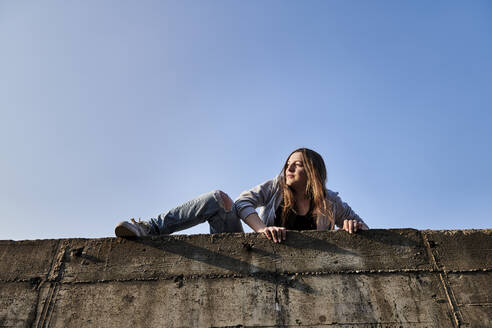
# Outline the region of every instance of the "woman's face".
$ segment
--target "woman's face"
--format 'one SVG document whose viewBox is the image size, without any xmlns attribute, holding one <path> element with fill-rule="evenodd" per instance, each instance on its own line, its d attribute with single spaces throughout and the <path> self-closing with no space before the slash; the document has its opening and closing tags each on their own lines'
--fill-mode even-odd
<svg viewBox="0 0 492 328">
<path fill-rule="evenodd" d="M 294 152 L 289 158 L 286 164 L 285 170 L 284 175 L 285 173 L 286 184 L 296 190 L 304 190 L 307 182 L 307 175 L 305 170 L 303 157 L 301 152 Z"/>
</svg>

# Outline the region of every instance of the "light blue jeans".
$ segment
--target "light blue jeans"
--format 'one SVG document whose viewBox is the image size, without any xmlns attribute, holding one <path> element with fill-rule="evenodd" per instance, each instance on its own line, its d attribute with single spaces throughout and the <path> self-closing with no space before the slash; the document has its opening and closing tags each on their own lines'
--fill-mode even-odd
<svg viewBox="0 0 492 328">
<path fill-rule="evenodd" d="M 221 198 L 219 191 L 213 191 L 199 196 L 179 206 L 157 216 L 157 218 L 152 218 L 148 221 L 156 234 L 168 234 L 189 228 L 204 222 L 208 220 L 210 227 L 210 233 L 235 232 L 244 232 L 240 219 L 233 204 L 231 210 L 226 211 Z"/>
</svg>

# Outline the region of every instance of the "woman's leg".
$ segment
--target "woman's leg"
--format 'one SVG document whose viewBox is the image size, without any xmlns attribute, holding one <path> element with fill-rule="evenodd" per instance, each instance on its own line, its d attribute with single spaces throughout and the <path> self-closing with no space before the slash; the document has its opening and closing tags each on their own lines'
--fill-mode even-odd
<svg viewBox="0 0 492 328">
<path fill-rule="evenodd" d="M 233 203 L 229 196 L 220 190 L 216 190 L 202 195 L 179 206 L 148 221 L 132 222 L 125 221 L 118 224 L 115 230 L 115 235 L 123 237 L 140 236 L 164 234 L 170 234 L 174 232 L 186 229 L 207 221 L 209 222 L 211 233 L 228 232 L 243 232 L 242 226 L 237 214 Z"/>
<path fill-rule="evenodd" d="M 212 234 L 216 233 L 233 232 L 244 232 L 239 216 L 237 215 L 235 207 L 230 211 L 225 213 L 223 217 L 218 216 L 213 218 L 209 220 L 210 228 L 210 233 Z"/>
<path fill-rule="evenodd" d="M 225 211 L 221 211 L 215 216 L 209 219 L 208 221 L 210 225 L 210 233 L 212 234 L 216 233 L 231 232 L 244 232 L 240 219 L 235 208 L 234 203 L 230 197 L 225 193 L 219 190 L 220 197 L 218 201 L 220 206 L 224 208 Z"/>
</svg>

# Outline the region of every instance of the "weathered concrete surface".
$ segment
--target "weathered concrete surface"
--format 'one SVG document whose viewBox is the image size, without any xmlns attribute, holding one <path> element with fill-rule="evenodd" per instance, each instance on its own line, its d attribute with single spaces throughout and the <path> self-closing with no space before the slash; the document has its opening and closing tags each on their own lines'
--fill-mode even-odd
<svg viewBox="0 0 492 328">
<path fill-rule="evenodd" d="M 410 229 L 364 231 L 353 236 L 341 231 L 323 232 L 289 232 L 287 242 L 275 245 L 258 234 L 233 234 L 156 237 L 130 240 L 113 238 L 21 241 L 0 241 L 0 327 L 228 327 L 232 326 L 379 327 L 492 327 L 492 230 L 442 231 L 419 231 Z"/>
</svg>

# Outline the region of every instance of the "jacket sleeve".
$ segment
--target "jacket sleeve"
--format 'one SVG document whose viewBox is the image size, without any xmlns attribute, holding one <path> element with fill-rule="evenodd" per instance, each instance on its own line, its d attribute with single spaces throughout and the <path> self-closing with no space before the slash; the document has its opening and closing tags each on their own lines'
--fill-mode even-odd
<svg viewBox="0 0 492 328">
<path fill-rule="evenodd" d="M 266 205 L 272 198 L 275 192 L 275 188 L 277 187 L 277 178 L 274 178 L 241 193 L 235 201 L 235 206 L 239 217 L 244 220 L 248 216 L 256 211 L 256 208 Z"/>
<path fill-rule="evenodd" d="M 356 220 L 361 222 L 365 224 L 365 223 L 351 208 L 347 203 L 343 202 L 341 198 L 339 197 L 337 192 L 334 192 L 328 189 L 328 194 L 330 199 L 333 203 L 333 207 L 335 218 L 335 223 L 339 228 L 343 227 L 344 220 Z"/>
</svg>

